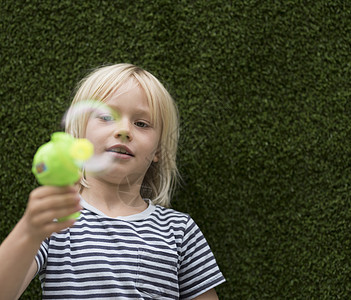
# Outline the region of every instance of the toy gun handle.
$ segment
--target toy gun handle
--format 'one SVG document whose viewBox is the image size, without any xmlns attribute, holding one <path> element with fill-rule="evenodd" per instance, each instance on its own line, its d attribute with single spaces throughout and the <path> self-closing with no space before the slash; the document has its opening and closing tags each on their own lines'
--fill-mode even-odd
<svg viewBox="0 0 351 300">
<path fill-rule="evenodd" d="M 75 184 L 81 178 L 81 169 L 85 161 L 86 161 L 92 156 L 94 151 L 93 146 L 87 139 L 76 139 L 64 132 L 57 132 L 52 134 L 51 139 L 49 142 L 39 147 L 33 159 L 32 171 L 39 183 L 43 185 L 60 186 L 66 186 Z M 59 219 L 59 221 L 63 221 L 74 218 L 78 218 L 81 213 L 78 212 L 69 216 Z"/>
</svg>

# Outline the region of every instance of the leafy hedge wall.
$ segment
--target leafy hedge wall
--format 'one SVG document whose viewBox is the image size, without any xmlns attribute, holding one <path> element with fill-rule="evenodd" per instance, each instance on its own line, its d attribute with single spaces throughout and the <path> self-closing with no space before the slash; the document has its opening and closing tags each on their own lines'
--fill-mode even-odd
<svg viewBox="0 0 351 300">
<path fill-rule="evenodd" d="M 0 240 L 4 239 L 24 211 L 29 192 L 38 185 L 30 171 L 32 158 L 38 146 L 47 141 L 52 132 L 60 129 L 60 120 L 70 101 L 75 84 L 91 69 L 106 63 L 129 62 L 142 66 L 157 76 L 168 88 L 178 103 L 182 119 L 181 141 L 179 149 L 179 166 L 184 179 L 183 187 L 179 188 L 173 203 L 174 208 L 191 214 L 203 231 L 227 280 L 217 290 L 221 299 L 329 299 L 350 297 L 351 213 L 350 193 L 351 151 L 350 143 L 351 89 L 351 5 L 349 1 L 334 0 L 296 1 L 213 0 L 193 1 L 178 0 L 134 1 L 129 0 L 103 1 L 45 1 L 0 1 L 0 29 L 1 165 Z M 22 299 L 38 299 L 40 294 L 39 282 L 35 279 Z"/>
</svg>

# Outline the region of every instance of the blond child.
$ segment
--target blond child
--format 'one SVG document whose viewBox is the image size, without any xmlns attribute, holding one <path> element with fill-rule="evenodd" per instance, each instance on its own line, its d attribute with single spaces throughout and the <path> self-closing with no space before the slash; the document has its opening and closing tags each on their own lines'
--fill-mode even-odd
<svg viewBox="0 0 351 300">
<path fill-rule="evenodd" d="M 13 299 L 20 296 L 35 275 L 39 274 L 43 291 L 43 299 L 218 299 L 214 288 L 225 280 L 202 233 L 191 217 L 169 208 L 171 195 L 177 180 L 176 154 L 178 138 L 178 116 L 176 107 L 170 95 L 160 82 L 149 72 L 130 64 L 117 64 L 96 69 L 81 82 L 72 103 L 74 105 L 88 99 L 102 102 L 118 113 L 118 119 L 106 112 L 96 113 L 87 112 L 77 117 L 69 112 L 66 119 L 66 131 L 75 137 L 84 137 L 91 141 L 96 155 L 107 155 L 110 159 L 109 166 L 105 172 L 94 174 L 85 171 L 78 187 L 59 187 L 45 186 L 37 188 L 30 194 L 27 208 L 22 218 L 0 247 L 0 299 Z M 56 219 L 69 215 L 81 210 L 79 219 L 56 223 Z"/>
</svg>

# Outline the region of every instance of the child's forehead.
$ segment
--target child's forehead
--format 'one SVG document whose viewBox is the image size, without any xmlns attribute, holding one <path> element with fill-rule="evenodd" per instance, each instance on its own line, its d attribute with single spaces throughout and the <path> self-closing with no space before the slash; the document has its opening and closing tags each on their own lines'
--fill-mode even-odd
<svg viewBox="0 0 351 300">
<path fill-rule="evenodd" d="M 158 98 L 153 95 L 152 90 L 148 84 L 142 80 L 140 81 L 132 76 L 126 80 L 113 90 L 113 89 L 104 102 L 113 109 L 117 112 L 124 107 L 128 106 L 133 109 L 134 113 L 139 115 L 146 114 L 151 118 L 153 122 L 156 126 L 159 122 L 158 118 L 160 117 L 156 111 L 158 106 L 155 99 Z"/>
<path fill-rule="evenodd" d="M 119 115 L 125 113 L 127 113 L 140 116 L 143 115 L 151 116 L 152 113 L 148 104 L 146 100 L 141 102 L 137 101 L 131 101 L 133 102 L 127 101 L 122 100 L 124 99 L 116 100 L 113 100 L 106 102 L 107 105 L 111 110 Z"/>
<path fill-rule="evenodd" d="M 127 83 L 123 85 L 114 92 L 109 95 L 105 102 L 108 106 L 116 111 L 124 110 L 133 111 L 134 114 L 152 114 L 150 105 L 146 94 L 142 87 L 134 82 L 135 83 Z"/>
<path fill-rule="evenodd" d="M 141 89 L 141 87 L 138 81 L 132 77 L 130 77 L 125 81 L 120 84 L 116 89 L 112 89 L 112 92 L 108 100 L 112 98 L 112 99 L 117 98 L 126 94 L 132 92 L 136 90 Z"/>
<path fill-rule="evenodd" d="M 148 99 L 146 94 L 143 88 L 138 84 L 131 84 L 128 83 L 124 84 L 119 88 L 114 91 L 107 97 L 105 102 L 110 105 L 116 105 L 131 102 L 135 105 L 136 104 L 139 106 L 149 106 Z"/>
</svg>

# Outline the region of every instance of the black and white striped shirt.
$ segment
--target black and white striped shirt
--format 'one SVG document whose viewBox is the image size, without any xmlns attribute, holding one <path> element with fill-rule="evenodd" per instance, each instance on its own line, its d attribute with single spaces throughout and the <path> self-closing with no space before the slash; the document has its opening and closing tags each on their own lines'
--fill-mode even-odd
<svg viewBox="0 0 351 300">
<path fill-rule="evenodd" d="M 152 205 L 150 201 L 147 210 L 135 215 L 115 218 L 108 217 L 98 210 L 82 200 L 83 209 L 80 217 L 72 228 L 54 234 L 48 239 L 43 242 L 36 257 L 39 275 L 43 290 L 43 299 L 191 299 L 224 282 L 225 280 L 205 239 L 199 228 L 189 216 L 174 210 Z"/>
</svg>

